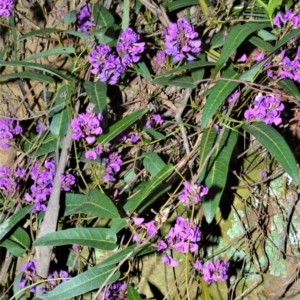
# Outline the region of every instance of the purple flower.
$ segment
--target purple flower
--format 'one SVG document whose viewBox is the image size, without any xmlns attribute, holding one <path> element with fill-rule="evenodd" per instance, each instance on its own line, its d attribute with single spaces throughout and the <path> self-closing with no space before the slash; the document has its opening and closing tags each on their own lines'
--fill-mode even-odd
<svg viewBox="0 0 300 300">
<path fill-rule="evenodd" d="M 194 27 L 187 22 L 185 18 L 179 18 L 176 23 L 170 22 L 167 28 L 164 29 L 163 32 L 165 36 L 165 53 L 172 56 L 174 63 L 178 62 L 184 59 L 191 60 L 195 59 L 194 55 L 192 55 L 200 52 L 201 41 L 196 39 L 198 38 L 198 32 L 195 32 Z"/>
<path fill-rule="evenodd" d="M 97 156 L 96 152 L 93 150 L 89 150 L 85 152 L 85 158 L 91 160 L 96 160 Z"/>
<path fill-rule="evenodd" d="M 72 185 L 74 185 L 76 181 L 75 176 L 74 176 L 71 174 L 65 174 L 67 175 L 61 174 L 60 177 L 62 184 L 61 190 L 62 189 L 64 191 L 70 191 Z"/>
<path fill-rule="evenodd" d="M 228 98 L 228 102 L 230 103 L 232 103 L 237 102 L 235 101 L 239 98 L 240 94 L 238 90 L 235 90 L 234 93 L 232 93 Z"/>
<path fill-rule="evenodd" d="M 20 270 L 25 273 L 23 274 L 22 278 L 24 279 L 20 281 L 19 286 L 20 288 L 24 288 L 26 286 L 27 282 L 30 284 L 34 283 L 37 281 L 36 274 L 36 261 L 37 260 L 33 259 L 22 265 L 21 264 Z M 35 287 L 33 287 L 29 290 L 32 292 L 35 292 Z"/>
<path fill-rule="evenodd" d="M 139 141 L 140 140 L 140 136 L 136 134 L 131 134 L 130 138 L 130 142 L 133 143 L 135 143 Z"/>
<path fill-rule="evenodd" d="M 152 127 L 151 122 L 148 120 L 147 119 L 145 126 L 146 128 L 151 129 Z"/>
<path fill-rule="evenodd" d="M 185 181 L 186 182 L 183 182 L 184 187 L 184 191 L 180 194 L 178 196 L 178 200 L 182 202 L 184 205 L 188 205 L 197 204 L 201 202 L 202 201 L 202 197 L 208 193 L 208 188 L 197 183 L 192 184 L 192 185 Z"/>
<path fill-rule="evenodd" d="M 239 62 L 246 62 L 247 60 L 247 56 L 248 55 L 244 54 L 236 61 Z"/>
<path fill-rule="evenodd" d="M 171 267 L 176 267 L 178 266 L 178 262 L 171 257 L 171 256 L 166 253 L 163 253 L 162 259 L 162 263 L 169 265 Z"/>
<path fill-rule="evenodd" d="M 157 123 L 155 124 L 160 124 L 161 125 L 164 121 L 161 116 L 162 115 L 157 114 L 153 114 L 152 116 L 152 120 L 155 122 Z"/>
<path fill-rule="evenodd" d="M 281 27 L 281 22 L 283 22 L 283 18 L 281 14 L 282 13 L 277 13 L 273 21 L 273 24 L 278 27 Z"/>
<path fill-rule="evenodd" d="M 77 15 L 77 19 L 78 27 L 79 30 L 85 33 L 87 33 L 90 31 L 93 24 L 91 23 L 94 21 L 93 17 L 91 13 L 90 5 L 85 5 L 81 7 L 80 11 Z"/>
<path fill-rule="evenodd" d="M 106 290 L 104 299 L 111 300 L 117 300 L 124 299 L 127 286 L 125 283 L 117 282 L 110 285 L 108 289 L 104 288 L 103 290 Z"/>
<path fill-rule="evenodd" d="M 145 225 L 148 238 L 153 238 L 157 236 L 158 235 L 158 231 L 156 226 L 155 221 L 151 221 L 147 223 L 144 223 L 144 225 Z"/>
<path fill-rule="evenodd" d="M 8 149 L 9 147 L 9 141 L 5 141 L 8 140 L 12 140 L 14 137 L 14 135 L 18 135 L 18 134 L 22 133 L 23 129 L 22 128 L 19 124 L 19 121 L 7 118 L 4 118 L 0 119 L 0 142 L 1 140 L 0 146 L 4 149 Z M 4 138 L 4 142 L 3 140 Z"/>
<path fill-rule="evenodd" d="M 7 18 L 11 16 L 12 15 L 12 11 L 14 3 L 13 0 L 1 0 L 0 3 L 0 17 L 4 17 Z"/>
<path fill-rule="evenodd" d="M 156 55 L 156 62 L 157 66 L 161 67 L 162 66 L 165 64 L 166 60 L 166 56 L 164 51 L 163 50 L 159 50 Z"/>
<path fill-rule="evenodd" d="M 196 262 L 194 264 L 194 268 L 199 271 L 202 271 L 203 267 L 202 263 L 198 260 L 196 260 Z"/>
<path fill-rule="evenodd" d="M 254 56 L 254 58 L 253 59 L 258 62 L 264 59 L 264 53 L 262 52 L 261 51 L 258 55 Z"/>
<path fill-rule="evenodd" d="M 37 133 L 41 133 L 45 130 L 44 129 L 43 125 L 39 123 L 36 127 L 36 131 Z"/>
<path fill-rule="evenodd" d="M 140 35 L 134 32 L 131 28 L 128 28 L 124 30 L 124 31 L 120 36 L 116 47 L 117 53 L 118 53 L 120 58 L 123 65 L 126 66 L 130 64 L 138 62 L 140 58 L 140 54 L 144 52 L 145 44 L 144 42 L 138 42 L 140 39 Z"/>
<path fill-rule="evenodd" d="M 132 217 L 132 219 L 134 223 L 134 225 L 138 226 L 142 224 L 144 222 L 144 218 Z"/>
</svg>

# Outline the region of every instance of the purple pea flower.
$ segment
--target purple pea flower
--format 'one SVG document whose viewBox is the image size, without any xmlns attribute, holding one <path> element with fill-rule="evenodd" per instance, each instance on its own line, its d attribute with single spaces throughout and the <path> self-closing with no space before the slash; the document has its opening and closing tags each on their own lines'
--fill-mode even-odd
<svg viewBox="0 0 300 300">
<path fill-rule="evenodd" d="M 4 17 L 7 18 L 11 16 L 12 15 L 12 11 L 14 3 L 13 0 L 1 0 L 0 3 L 0 17 Z"/>
<path fill-rule="evenodd" d="M 152 119 L 155 123 L 156 121 L 156 124 L 160 124 L 161 125 L 164 121 L 161 116 L 160 114 L 154 114 L 152 115 Z"/>
<path fill-rule="evenodd" d="M 197 204 L 201 202 L 202 201 L 202 197 L 208 193 L 208 188 L 197 183 L 189 184 L 187 181 L 183 182 L 184 187 L 184 191 L 178 195 L 178 200 L 182 202 L 183 204 L 187 206 L 188 205 Z"/>
<path fill-rule="evenodd" d="M 91 11 L 90 5 L 85 5 L 81 7 L 80 11 L 77 15 L 77 17 L 78 29 L 84 33 L 88 33 L 90 31 L 93 24 L 92 22 L 94 21 Z"/>
<path fill-rule="evenodd" d="M 171 267 L 176 267 L 178 266 L 178 262 L 171 257 L 171 256 L 166 253 L 163 253 L 162 259 L 162 263 L 169 265 Z"/>
</svg>

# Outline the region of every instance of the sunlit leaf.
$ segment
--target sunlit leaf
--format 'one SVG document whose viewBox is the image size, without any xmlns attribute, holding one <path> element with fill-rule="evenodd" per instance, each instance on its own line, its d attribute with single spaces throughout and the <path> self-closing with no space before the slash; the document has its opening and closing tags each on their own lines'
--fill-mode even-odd
<svg viewBox="0 0 300 300">
<path fill-rule="evenodd" d="M 270 153 L 281 165 L 284 169 L 291 177 L 298 185 L 300 182 L 299 172 L 295 158 L 290 148 L 280 133 L 275 129 L 273 127 L 262 122 L 258 122 L 250 124 L 243 126 L 243 129 L 253 135 Z"/>
<path fill-rule="evenodd" d="M 84 84 L 85 91 L 86 91 L 88 96 L 91 103 L 95 104 L 95 112 L 100 113 L 101 113 L 106 109 L 107 103 L 106 98 L 107 88 L 107 84 L 102 82 L 98 82 L 94 83 L 95 82 L 86 81 Z"/>
<path fill-rule="evenodd" d="M 142 155 L 143 158 L 144 156 L 143 163 L 143 164 L 146 169 L 151 175 L 151 176 L 155 176 L 158 173 L 164 168 L 166 164 L 165 163 L 160 157 L 158 154 L 151 152 L 144 152 Z"/>
</svg>

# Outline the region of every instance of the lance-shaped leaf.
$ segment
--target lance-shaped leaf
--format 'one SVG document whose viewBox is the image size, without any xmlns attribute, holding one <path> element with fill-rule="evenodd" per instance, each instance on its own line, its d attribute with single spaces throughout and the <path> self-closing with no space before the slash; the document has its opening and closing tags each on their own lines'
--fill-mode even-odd
<svg viewBox="0 0 300 300">
<path fill-rule="evenodd" d="M 71 115 L 70 106 L 66 106 L 61 112 L 55 114 L 52 119 L 50 125 L 50 131 L 53 135 L 58 136 L 64 136 L 67 132 L 70 122 Z"/>
<path fill-rule="evenodd" d="M 59 299 L 61 300 L 68 299 L 72 299 L 72 298 L 86 293 L 99 288 L 104 282 L 108 285 L 114 282 L 118 279 L 120 275 L 119 271 L 111 276 L 114 271 L 116 266 L 111 266 L 101 267 L 95 266 L 89 270 L 63 283 L 58 286 L 53 290 L 44 295 L 39 295 L 39 299 L 51 300 L 55 300 Z M 110 275 L 111 277 L 107 280 Z"/>
<path fill-rule="evenodd" d="M 84 201 L 80 206 L 76 207 L 73 211 L 69 211 L 69 213 L 84 213 L 90 216 L 100 217 L 107 218 L 119 218 L 120 216 L 117 209 L 115 205 L 108 196 L 107 196 L 99 190 L 97 189 L 94 189 L 90 190 Z"/>
<path fill-rule="evenodd" d="M 54 48 L 49 50 L 36 53 L 33 55 L 29 56 L 22 60 L 23 62 L 37 59 L 45 57 L 48 57 L 52 55 L 67 55 L 75 53 L 75 48 L 71 47 L 61 47 L 57 48 Z"/>
<path fill-rule="evenodd" d="M 280 80 L 277 84 L 286 92 L 291 96 L 300 101 L 300 95 L 299 90 L 295 83 L 292 80 L 288 79 L 283 79 L 285 80 Z"/>
<path fill-rule="evenodd" d="M 113 250 L 117 247 L 116 242 L 116 237 L 112 234 L 110 230 L 105 228 L 73 228 L 47 234 L 41 237 L 34 241 L 33 246 L 52 246 L 71 245 L 76 244 L 95 248 L 105 250 Z"/>
<path fill-rule="evenodd" d="M 142 300 L 141 296 L 139 294 L 136 289 L 134 289 L 131 285 L 127 285 L 127 288 L 128 300 Z"/>
<path fill-rule="evenodd" d="M 239 84 L 240 83 L 236 82 L 230 81 L 230 78 L 234 79 L 238 79 L 239 74 L 235 72 L 232 68 L 228 68 L 221 77 L 228 78 L 228 80 L 222 80 L 218 81 L 214 87 L 212 89 L 208 97 L 203 110 L 201 125 L 202 128 L 205 128 L 208 124 L 211 119 L 217 111 L 224 101 L 233 91 Z"/>
<path fill-rule="evenodd" d="M 233 150 L 237 141 L 238 133 L 227 128 L 226 127 L 224 133 L 218 145 L 200 175 L 199 182 L 209 188 L 209 192 L 203 203 L 203 208 L 205 217 L 208 223 L 211 223 L 214 217 L 220 202 L 226 182 L 228 174 L 228 169 L 232 153 Z M 200 146 L 200 165 L 201 165 L 215 144 L 220 133 L 213 128 L 210 128 L 204 132 Z"/>
<path fill-rule="evenodd" d="M 173 171 L 173 165 L 169 164 L 168 164 L 159 171 L 151 180 L 147 182 L 142 184 L 142 188 L 131 198 L 128 201 L 124 206 L 124 210 L 129 212 L 132 213 L 152 192 L 162 184 L 164 180 L 170 176 Z"/>
<path fill-rule="evenodd" d="M 94 82 L 87 81 L 84 83 L 84 87 L 87 94 L 91 103 L 95 104 L 95 112 L 100 113 L 101 113 L 106 109 L 107 103 L 106 98 L 107 88 L 107 84 L 102 82 L 98 82 L 94 83 Z"/>
<path fill-rule="evenodd" d="M 93 8 L 93 12 L 92 12 L 94 19 L 95 24 L 100 26 L 103 27 L 108 27 L 113 25 L 114 23 L 114 17 L 103 5 L 96 3 L 92 6 Z"/>
<path fill-rule="evenodd" d="M 296 184 L 300 184 L 299 172 L 295 158 L 290 148 L 280 133 L 275 129 L 273 127 L 262 122 L 259 122 L 251 124 L 245 125 L 244 124 L 243 129 L 254 136 L 270 153 L 281 165 L 284 169 L 291 177 L 295 182 Z"/>
<path fill-rule="evenodd" d="M 147 112 L 147 109 L 144 109 L 137 111 L 127 116 L 116 123 L 109 127 L 108 132 L 103 134 L 97 139 L 98 143 L 103 144 L 107 143 L 116 137 L 130 126 L 140 118 Z"/>
<path fill-rule="evenodd" d="M 227 37 L 219 59 L 218 59 L 213 75 L 214 79 L 220 70 L 226 63 L 232 54 L 250 34 L 263 28 L 270 26 L 270 24 L 265 23 L 261 24 L 257 23 L 246 23 L 248 24 L 238 25 L 234 26 L 232 30 L 229 33 Z"/>
<path fill-rule="evenodd" d="M 52 83 L 54 83 L 54 79 L 51 77 L 47 75 L 30 72 L 24 71 L 25 72 L 21 72 L 9 74 L 1 74 L 0 80 L 1 82 L 4 81 L 19 78 L 26 79 L 24 78 L 29 79 L 39 81 L 51 84 Z"/>
<path fill-rule="evenodd" d="M 142 157 L 144 157 L 143 164 L 147 171 L 153 176 L 154 176 L 161 171 L 166 164 L 165 163 L 160 157 L 158 154 L 151 152 L 146 152 L 142 154 Z"/>
<path fill-rule="evenodd" d="M 15 213 L 5 221 L 4 222 L 0 224 L 0 240 L 2 240 L 18 222 L 22 220 L 24 216 L 25 216 L 33 209 L 33 205 L 28 205 Z"/>
</svg>

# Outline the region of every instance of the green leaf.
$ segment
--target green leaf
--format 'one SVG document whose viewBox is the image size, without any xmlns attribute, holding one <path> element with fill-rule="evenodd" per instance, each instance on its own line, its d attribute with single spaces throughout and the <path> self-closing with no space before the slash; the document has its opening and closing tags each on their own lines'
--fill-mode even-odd
<svg viewBox="0 0 300 300">
<path fill-rule="evenodd" d="M 288 79 L 283 79 L 285 80 L 280 80 L 277 84 L 289 95 L 293 97 L 299 101 L 300 101 L 300 95 L 299 90 L 295 83 L 292 80 Z"/>
<path fill-rule="evenodd" d="M 275 41 L 277 39 L 276 35 L 275 35 L 270 32 L 266 30 L 262 29 L 263 30 L 259 30 L 257 34 L 265 41 Z"/>
<path fill-rule="evenodd" d="M 17 227 L 15 231 L 10 235 L 8 237 L 10 240 L 18 244 L 23 248 L 28 251 L 31 243 L 31 240 L 27 232 L 21 227 Z"/>
<path fill-rule="evenodd" d="M 52 55 L 65 55 L 74 54 L 75 52 L 75 48 L 71 47 L 62 47 L 60 48 L 53 48 L 50 50 L 40 52 L 25 58 L 25 59 L 22 60 L 22 62 L 33 60 L 41 58 L 48 57 Z"/>
<path fill-rule="evenodd" d="M 205 128 L 208 124 L 211 119 L 218 110 L 219 108 L 226 99 L 239 84 L 238 82 L 234 82 L 229 80 L 219 80 L 211 90 L 204 107 L 202 116 L 201 125 L 202 128 Z M 231 78 L 235 79 L 238 78 L 239 74 L 235 72 L 232 68 L 228 68 L 222 75 L 222 78 Z"/>
<path fill-rule="evenodd" d="M 71 245 L 76 244 L 95 248 L 105 250 L 113 250 L 117 247 L 116 242 L 116 237 L 112 234 L 110 230 L 105 228 L 73 228 L 47 234 L 41 237 L 34 241 L 33 246 L 52 246 Z"/>
<path fill-rule="evenodd" d="M 207 284 L 202 278 L 200 275 L 199 279 L 200 278 L 201 287 L 202 295 L 202 300 L 212 300 L 212 298 L 209 292 L 209 290 Z"/>
<path fill-rule="evenodd" d="M 227 128 L 226 127 L 224 133 L 219 143 L 199 177 L 199 182 L 209 188 L 209 192 L 203 203 L 203 209 L 206 220 L 210 224 L 213 220 L 226 184 L 230 159 L 238 137 L 238 133 Z M 219 134 L 214 128 L 210 128 L 205 131 L 201 140 L 200 149 L 200 166 L 214 146 Z"/>
<path fill-rule="evenodd" d="M 275 10 L 278 6 L 281 6 L 282 2 L 282 0 L 269 0 L 267 7 L 267 12 L 271 21 L 273 14 Z"/>
<path fill-rule="evenodd" d="M 158 77 L 157 77 L 153 80 L 159 80 L 157 79 L 169 76 L 173 76 L 179 73 L 181 73 L 185 71 L 189 71 L 195 69 L 203 68 L 206 67 L 215 66 L 215 63 L 213 62 L 203 61 L 202 60 L 198 61 L 190 62 L 181 66 L 175 68 L 162 74 Z"/>
<path fill-rule="evenodd" d="M 142 76 L 150 81 L 152 81 L 152 79 L 151 75 L 147 66 L 144 62 L 140 62 L 136 64 L 134 64 L 134 68 L 136 72 L 142 75 Z"/>
<path fill-rule="evenodd" d="M 169 3 L 165 4 L 165 8 L 166 8 L 168 12 L 172 12 L 172 11 L 176 10 L 190 6 L 197 5 L 199 4 L 198 0 L 176 0 L 178 1 L 173 1 Z"/>
<path fill-rule="evenodd" d="M 67 77 L 59 72 L 55 69 L 45 65 L 36 63 L 32 63 L 20 61 L 0 61 L 0 66 L 19 67 L 26 67 L 42 71 L 56 76 L 63 79 L 67 80 Z"/>
<path fill-rule="evenodd" d="M 10 79 L 24 78 L 34 80 L 51 84 L 52 83 L 54 83 L 54 79 L 51 77 L 47 75 L 30 72 L 26 72 L 20 72 L 16 73 L 8 74 L 1 75 L 0 79 L 0 83 L 2 81 L 12 80 Z"/>
<path fill-rule="evenodd" d="M 183 76 L 179 77 L 161 77 L 155 78 L 152 82 L 153 84 L 162 85 L 168 85 L 175 86 L 183 88 L 192 88 L 192 89 L 196 88 L 196 84 L 194 82 L 193 78 L 189 76 Z"/>
<path fill-rule="evenodd" d="M 139 294 L 131 285 L 127 285 L 128 300 L 142 300 L 141 296 Z"/>
<path fill-rule="evenodd" d="M 74 209 L 73 213 L 84 213 L 90 216 L 101 217 L 110 219 L 111 218 L 119 218 L 120 216 L 117 209 L 115 205 L 110 199 L 110 198 L 97 189 L 93 189 L 91 190 L 90 190 L 83 203 L 83 204 L 78 207 Z"/>
<path fill-rule="evenodd" d="M 60 112 L 54 115 L 51 121 L 50 126 L 50 131 L 53 135 L 58 136 L 63 136 L 67 133 L 70 122 L 71 116 L 70 106 L 67 106 Z"/>
<path fill-rule="evenodd" d="M 34 152 L 29 153 L 35 156 L 35 157 L 39 157 L 53 152 L 56 150 L 58 141 L 57 136 L 53 135 L 50 132 L 47 136 L 47 137 L 39 147 L 37 151 L 35 152 Z M 36 150 L 35 148 L 34 151 Z"/>
<path fill-rule="evenodd" d="M 100 136 L 97 141 L 102 145 L 107 143 L 116 137 L 135 122 L 143 116 L 147 111 L 147 109 L 141 109 L 143 110 L 136 111 L 129 115 L 124 118 L 113 125 L 109 127 L 108 132 Z"/>
<path fill-rule="evenodd" d="M 162 160 L 158 154 L 151 152 L 144 152 L 142 155 L 143 158 L 144 156 L 143 164 L 146 169 L 153 177 L 161 171 L 166 165 L 164 161 Z"/>
<path fill-rule="evenodd" d="M 129 27 L 130 15 L 130 0 L 125 0 L 123 1 L 123 5 L 122 22 L 122 30 L 124 31 L 125 29 Z"/>
<path fill-rule="evenodd" d="M 94 83 L 95 82 L 86 81 L 84 84 L 85 91 L 86 91 L 88 96 L 91 103 L 95 104 L 95 112 L 100 113 L 101 113 L 106 109 L 107 103 L 106 98 L 107 88 L 107 84 L 102 82 L 98 82 Z"/>
<path fill-rule="evenodd" d="M 103 267 L 95 266 L 89 270 L 84 272 L 69 280 L 59 285 L 53 290 L 45 294 L 38 295 L 40 299 L 51 300 L 57 300 L 72 299 L 72 298 L 86 293 L 99 288 L 104 282 L 108 285 L 117 281 L 121 273 L 118 270 L 114 275 L 115 266 L 111 266 Z M 112 273 L 113 275 L 108 279 L 108 278 Z"/>
<path fill-rule="evenodd" d="M 67 13 L 63 19 L 63 23 L 67 25 L 68 25 L 76 21 L 76 12 L 77 14 L 76 10 L 71 11 L 67 12 Z"/>
<path fill-rule="evenodd" d="M 15 213 L 10 217 L 2 223 L 0 225 L 0 241 L 4 238 L 6 234 L 8 234 L 13 227 L 20 221 L 22 220 L 24 216 L 25 216 L 33 209 L 33 205 L 29 205 L 27 206 L 26 206 Z"/>
<path fill-rule="evenodd" d="M 5 239 L 1 242 L 0 243 L 0 247 L 6 248 L 10 253 L 16 257 L 21 257 L 27 250 L 19 245 L 19 244 L 9 239 Z"/>
<path fill-rule="evenodd" d="M 198 0 L 199 4 L 204 15 L 205 16 L 207 17 L 209 14 L 209 10 L 207 5 L 205 1 L 206 0 Z"/>
<path fill-rule="evenodd" d="M 82 205 L 83 204 L 85 199 L 86 199 L 86 195 L 82 194 L 66 193 L 65 197 L 65 201 L 64 216 L 68 216 L 74 214 L 74 209 Z"/>
<path fill-rule="evenodd" d="M 25 34 L 18 39 L 18 42 L 31 38 L 42 35 L 46 34 L 57 33 L 61 33 L 73 35 L 83 39 L 84 40 L 86 40 L 90 38 L 90 36 L 79 31 L 75 30 L 65 30 L 54 28 L 45 28 L 43 29 L 42 29 L 34 31 L 30 31 L 29 33 Z"/>
<path fill-rule="evenodd" d="M 14 299 L 17 300 L 26 300 L 26 291 L 23 289 L 19 287 L 19 283 L 20 283 L 23 277 L 24 273 L 25 272 L 21 272 L 15 276 L 13 285 L 13 289 Z"/>
<path fill-rule="evenodd" d="M 110 46 L 112 46 L 111 44 L 116 40 L 114 27 L 105 28 L 107 27 L 103 28 L 101 28 L 91 31 L 90 34 L 94 36 L 97 41 L 97 43 L 102 44 L 106 44 Z"/>
<path fill-rule="evenodd" d="M 287 173 L 289 174 L 296 184 L 300 184 L 299 172 L 295 158 L 293 154 L 285 140 L 275 128 L 262 122 L 257 123 L 249 124 L 243 126 L 243 129 L 254 136 L 270 153 L 282 166 Z"/>
<path fill-rule="evenodd" d="M 267 52 L 271 51 L 273 47 L 271 44 L 256 36 L 254 36 L 250 38 L 249 41 L 251 43 L 255 46 L 260 48 Z"/>
<path fill-rule="evenodd" d="M 214 79 L 220 70 L 226 63 L 232 54 L 241 44 L 250 34 L 263 28 L 270 26 L 270 24 L 265 23 L 261 24 L 257 23 L 246 23 L 248 24 L 238 25 L 234 26 L 232 30 L 229 33 L 227 37 L 219 59 L 218 59 L 213 75 Z"/>
<path fill-rule="evenodd" d="M 130 198 L 126 204 L 124 206 L 124 210 L 133 213 L 134 211 L 146 198 L 148 196 L 157 188 L 161 185 L 166 178 L 173 172 L 174 168 L 171 164 L 168 164 L 158 173 L 149 181 L 143 184 L 143 186 L 134 196 Z"/>
<path fill-rule="evenodd" d="M 143 131 L 147 133 L 157 140 L 162 140 L 166 139 L 166 136 L 155 130 L 144 127 L 143 130 Z"/>
<path fill-rule="evenodd" d="M 110 230 L 111 234 L 115 234 L 119 233 L 122 229 L 126 227 L 127 223 L 126 219 L 114 219 L 112 224 L 110 228 Z"/>
<path fill-rule="evenodd" d="M 94 19 L 95 24 L 104 27 L 108 27 L 113 25 L 114 23 L 114 18 L 112 15 L 104 6 L 97 3 L 96 2 L 93 6 L 93 12 L 92 12 Z"/>
</svg>

